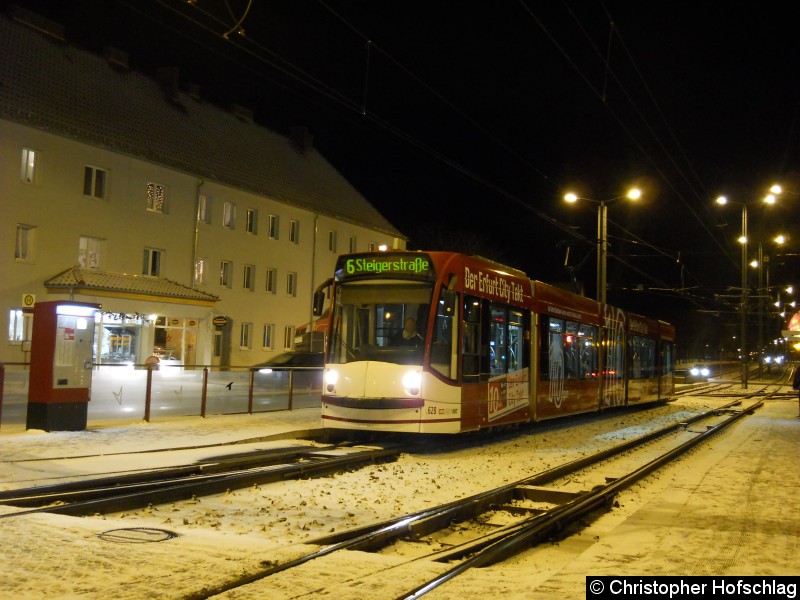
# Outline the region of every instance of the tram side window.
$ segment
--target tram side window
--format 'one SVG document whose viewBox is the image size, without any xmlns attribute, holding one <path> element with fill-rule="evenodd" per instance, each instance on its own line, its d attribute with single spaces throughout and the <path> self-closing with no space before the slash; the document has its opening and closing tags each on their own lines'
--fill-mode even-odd
<svg viewBox="0 0 800 600">
<path fill-rule="evenodd" d="M 580 348 L 579 352 L 580 358 L 580 362 L 579 379 L 585 379 L 596 378 L 598 367 L 598 346 L 597 341 L 598 331 L 597 327 L 583 324 L 579 324 L 578 329 Z"/>
<path fill-rule="evenodd" d="M 457 370 L 456 354 L 452 351 L 457 345 L 457 329 L 452 325 L 458 322 L 456 311 L 456 295 L 443 288 L 437 306 L 436 318 L 433 330 L 430 359 L 431 367 L 444 376 L 451 379 L 455 377 Z"/>
<path fill-rule="evenodd" d="M 674 372 L 674 348 L 673 344 L 667 343 L 662 345 L 662 368 L 661 372 L 665 375 L 670 374 Z"/>
<path fill-rule="evenodd" d="M 466 295 L 464 297 L 464 316 L 462 350 L 462 375 L 465 382 L 478 381 L 480 370 L 480 356 L 481 342 L 480 338 L 481 306 L 481 301 L 477 297 Z"/>
<path fill-rule="evenodd" d="M 527 364 L 524 339 L 525 329 L 524 316 L 522 312 L 507 306 L 491 303 L 488 311 L 490 316 L 489 327 L 489 370 L 491 377 L 523 369 Z"/>
<path fill-rule="evenodd" d="M 629 361 L 629 379 L 645 379 L 654 377 L 656 374 L 656 341 L 653 339 L 632 335 L 629 339 L 629 347 L 628 351 Z"/>
<path fill-rule="evenodd" d="M 543 317 L 541 327 L 543 334 L 542 339 L 547 340 L 547 345 L 540 354 L 540 379 L 545 380 L 582 380 L 596 377 L 598 363 L 597 340 L 597 327 L 587 325 L 552 317 Z"/>
</svg>

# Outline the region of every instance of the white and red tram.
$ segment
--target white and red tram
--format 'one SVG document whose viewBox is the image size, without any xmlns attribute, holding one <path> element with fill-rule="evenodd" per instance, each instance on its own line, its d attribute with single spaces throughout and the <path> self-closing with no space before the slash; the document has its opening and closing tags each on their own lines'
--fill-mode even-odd
<svg viewBox="0 0 800 600">
<path fill-rule="evenodd" d="M 451 252 L 388 251 L 344 255 L 339 258 L 331 291 L 331 308 L 322 399 L 322 422 L 326 428 L 417 433 L 456 433 L 603 410 L 612 407 L 668 400 L 673 394 L 675 328 L 665 322 L 644 318 L 529 278 L 522 272 L 484 259 Z"/>
</svg>

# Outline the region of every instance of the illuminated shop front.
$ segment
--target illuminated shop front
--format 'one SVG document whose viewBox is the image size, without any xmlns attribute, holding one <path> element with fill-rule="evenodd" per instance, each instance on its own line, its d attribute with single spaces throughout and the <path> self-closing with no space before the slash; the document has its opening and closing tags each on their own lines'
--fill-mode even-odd
<svg viewBox="0 0 800 600">
<path fill-rule="evenodd" d="M 184 366 L 203 364 L 211 359 L 212 341 L 212 308 L 218 300 L 216 296 L 164 279 L 137 276 L 72 267 L 44 282 L 49 293 L 67 293 L 69 298 L 95 302 L 102 306 L 96 322 L 94 361 L 99 364 L 117 364 L 142 365 L 152 356 Z"/>
<path fill-rule="evenodd" d="M 201 319 L 189 317 L 134 313 L 101 312 L 97 326 L 96 338 L 97 342 L 96 355 L 96 362 L 102 364 L 143 364 L 148 357 L 155 356 L 161 360 L 172 361 L 184 365 L 196 365 L 197 357 L 198 333 Z"/>
</svg>

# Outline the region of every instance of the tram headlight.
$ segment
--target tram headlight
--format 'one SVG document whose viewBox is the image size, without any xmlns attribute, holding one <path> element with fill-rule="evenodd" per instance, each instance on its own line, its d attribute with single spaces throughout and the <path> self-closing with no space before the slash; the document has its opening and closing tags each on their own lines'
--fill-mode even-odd
<svg viewBox="0 0 800 600">
<path fill-rule="evenodd" d="M 419 396 L 422 379 L 422 373 L 416 370 L 412 370 L 405 373 L 402 378 L 402 384 L 407 394 L 414 396 Z"/>
<path fill-rule="evenodd" d="M 335 370 L 331 369 L 327 369 L 324 376 L 326 387 L 326 391 L 329 393 L 333 393 L 335 390 L 335 386 L 338 381 L 339 373 Z"/>
</svg>

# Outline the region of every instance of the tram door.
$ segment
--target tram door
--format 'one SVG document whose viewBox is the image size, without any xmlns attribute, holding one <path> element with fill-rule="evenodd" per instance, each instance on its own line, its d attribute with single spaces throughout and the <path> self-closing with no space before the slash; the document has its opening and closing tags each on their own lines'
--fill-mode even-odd
<svg viewBox="0 0 800 600">
<path fill-rule="evenodd" d="M 463 417 L 467 428 L 476 423 L 485 426 L 511 419 L 527 418 L 527 413 L 523 416 L 516 411 L 525 410 L 529 407 L 529 372 L 526 340 L 530 335 L 529 317 L 525 312 L 514 307 L 471 296 L 465 295 L 462 328 L 462 373 Z"/>
</svg>

